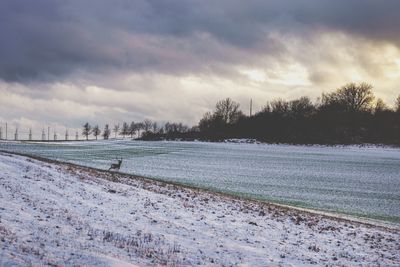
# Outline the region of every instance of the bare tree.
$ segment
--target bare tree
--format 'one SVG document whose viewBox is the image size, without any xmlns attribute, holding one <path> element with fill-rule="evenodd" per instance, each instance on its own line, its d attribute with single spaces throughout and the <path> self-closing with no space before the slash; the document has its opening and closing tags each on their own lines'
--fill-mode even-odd
<svg viewBox="0 0 400 267">
<path fill-rule="evenodd" d="M 153 133 L 157 133 L 158 129 L 158 125 L 157 122 L 155 122 L 152 124 L 153 132 Z"/>
<path fill-rule="evenodd" d="M 199 128 L 201 131 L 205 131 L 211 128 L 213 120 L 213 116 L 211 112 L 206 112 L 203 116 L 203 117 L 199 122 Z M 170 128 L 166 129 L 166 131 L 169 132 L 171 131 Z"/>
<path fill-rule="evenodd" d="M 164 125 L 165 133 L 169 134 L 172 133 L 183 133 L 188 131 L 189 127 L 180 123 L 172 123 L 168 122 Z M 210 114 L 209 112 L 208 114 Z"/>
<path fill-rule="evenodd" d="M 128 123 L 124 122 L 123 121 L 122 130 L 121 128 L 121 133 L 120 133 L 123 137 L 125 140 L 125 136 L 129 134 L 129 127 Z"/>
<path fill-rule="evenodd" d="M 137 130 L 137 124 L 133 121 L 132 121 L 129 127 L 129 133 L 131 137 L 132 140 L 133 138 L 133 137 L 135 134 Z"/>
<path fill-rule="evenodd" d="M 103 129 L 103 133 L 102 135 L 105 140 L 108 140 L 111 133 L 111 131 L 108 124 L 106 124 L 104 130 Z"/>
<path fill-rule="evenodd" d="M 118 123 L 116 126 L 115 124 L 113 130 L 115 134 L 115 140 L 117 138 L 117 134 L 119 133 L 120 126 Z"/>
<path fill-rule="evenodd" d="M 88 140 L 88 137 L 91 133 L 92 128 L 91 127 L 89 123 L 87 122 L 86 122 L 83 127 L 82 135 L 86 137 L 86 140 Z"/>
<path fill-rule="evenodd" d="M 143 122 L 143 129 L 145 132 L 149 132 L 152 127 L 153 124 L 151 120 L 147 119 L 146 118 Z"/>
<path fill-rule="evenodd" d="M 338 108 L 343 109 L 346 111 L 356 112 L 365 111 L 371 110 L 373 104 L 374 96 L 372 92 L 372 85 L 365 83 L 355 84 L 357 83 L 349 83 L 336 91 L 332 93 L 328 94 L 323 94 L 322 98 L 323 106 L 334 106 Z"/>
<path fill-rule="evenodd" d="M 273 100 L 269 105 L 270 105 L 271 111 L 272 113 L 281 114 L 287 114 L 289 110 L 290 106 L 289 107 L 289 102 L 286 101 L 282 99 L 275 99 L 277 100 Z"/>
<path fill-rule="evenodd" d="M 236 102 L 231 100 L 230 98 L 226 98 L 226 99 L 219 101 L 216 105 L 214 114 L 214 118 L 218 118 L 222 120 L 223 122 L 227 124 L 231 124 L 237 122 L 241 115 L 243 117 L 243 113 L 239 110 L 239 103 Z"/>
<path fill-rule="evenodd" d="M 377 99 L 374 110 L 375 114 L 376 113 L 387 111 L 389 110 L 389 108 L 387 104 L 380 98 L 378 99 Z"/>
<path fill-rule="evenodd" d="M 140 123 L 138 123 L 137 122 L 136 127 L 138 138 L 140 135 L 141 130 L 145 129 L 144 128 L 144 125 L 141 121 Z"/>
<path fill-rule="evenodd" d="M 102 130 L 100 130 L 98 125 L 95 125 L 92 130 L 92 132 L 96 139 L 97 141 L 97 137 L 100 135 L 101 131 Z"/>
<path fill-rule="evenodd" d="M 315 110 L 315 107 L 311 101 L 309 97 L 302 97 L 300 98 L 289 102 L 290 110 L 293 116 L 298 117 L 302 117 L 300 116 L 306 117 L 310 116 Z"/>
</svg>

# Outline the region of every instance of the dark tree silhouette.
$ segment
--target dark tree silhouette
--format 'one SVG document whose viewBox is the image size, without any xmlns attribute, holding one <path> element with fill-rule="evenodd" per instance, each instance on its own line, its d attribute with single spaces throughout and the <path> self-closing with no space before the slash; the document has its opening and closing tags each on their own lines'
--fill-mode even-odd
<svg viewBox="0 0 400 267">
<path fill-rule="evenodd" d="M 137 125 L 138 126 L 133 120 L 129 126 L 129 134 L 131 137 L 132 140 L 133 138 L 133 137 L 138 129 Z"/>
<path fill-rule="evenodd" d="M 105 140 L 108 140 L 111 133 L 111 131 L 108 124 L 106 124 L 104 129 L 102 135 Z"/>
<path fill-rule="evenodd" d="M 88 137 L 91 133 L 92 128 L 91 127 L 89 123 L 87 122 L 86 122 L 83 127 L 82 134 L 82 135 L 86 137 L 86 140 L 88 140 Z"/>
<path fill-rule="evenodd" d="M 233 101 L 229 98 L 224 99 L 218 102 L 217 103 L 215 107 L 214 117 L 219 119 L 225 124 L 231 124 L 236 123 L 243 114 L 239 109 L 239 103 Z"/>
<path fill-rule="evenodd" d="M 334 106 L 335 108 L 344 109 L 345 111 L 356 112 L 366 111 L 371 110 L 374 98 L 372 91 L 372 85 L 365 83 L 355 84 L 357 83 L 349 83 L 336 91 L 332 93 L 328 94 L 323 94 L 322 101 L 324 106 Z"/>
<path fill-rule="evenodd" d="M 152 128 L 153 132 L 153 133 L 157 133 L 158 129 L 159 130 L 157 122 L 153 122 L 152 126 L 153 130 Z"/>
<path fill-rule="evenodd" d="M 128 124 L 129 123 L 124 122 L 123 123 L 120 134 L 122 135 L 125 140 L 125 136 L 128 135 L 129 135 L 129 128 L 130 128 Z"/>
<path fill-rule="evenodd" d="M 137 134 L 139 139 L 139 136 L 142 130 L 144 130 L 144 124 L 141 122 L 140 122 L 136 124 Z"/>
<path fill-rule="evenodd" d="M 269 104 L 271 112 L 275 114 L 284 115 L 289 113 L 289 102 L 286 101 L 281 99 L 276 99 L 278 100 L 274 100 L 270 103 Z"/>
<path fill-rule="evenodd" d="M 98 139 L 96 138 L 100 135 L 101 131 L 102 130 L 100 130 L 98 125 L 95 125 L 92 130 L 92 134 L 94 135 L 96 140 Z"/>
<path fill-rule="evenodd" d="M 143 129 L 145 132 L 149 132 L 152 127 L 153 124 L 151 120 L 147 119 L 146 119 L 142 122 L 143 128 Z"/>
<path fill-rule="evenodd" d="M 200 121 L 199 124 L 200 133 L 201 131 L 207 138 L 212 139 L 219 140 L 230 136 L 234 133 L 233 129 L 238 122 L 244 117 L 243 113 L 239 109 L 239 104 L 229 98 L 216 102 L 214 113 L 206 112 L 203 117 Z"/>
<path fill-rule="evenodd" d="M 376 113 L 383 112 L 390 110 L 389 106 L 380 98 L 378 99 L 377 100 L 374 108 L 374 112 Z"/>
<path fill-rule="evenodd" d="M 120 126 L 121 125 L 117 124 L 113 126 L 115 127 L 113 129 L 115 136 L 115 140 L 117 138 L 117 134 L 119 133 Z"/>
<path fill-rule="evenodd" d="M 291 113 L 295 118 L 308 117 L 312 116 L 315 111 L 315 108 L 309 97 L 304 96 L 296 100 L 289 102 L 289 106 Z"/>
</svg>

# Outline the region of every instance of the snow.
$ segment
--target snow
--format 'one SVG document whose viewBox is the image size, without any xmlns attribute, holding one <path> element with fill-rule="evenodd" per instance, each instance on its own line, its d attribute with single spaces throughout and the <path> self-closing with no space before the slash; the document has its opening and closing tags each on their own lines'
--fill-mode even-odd
<svg viewBox="0 0 400 267">
<path fill-rule="evenodd" d="M 65 164 L 50 163 L 0 152 L 0 266 L 52 265 L 57 266 L 125 266 L 129 264 L 141 266 L 163 265 L 172 266 L 198 265 L 203 266 L 274 266 L 342 265 L 395 266 L 400 264 L 400 229 L 369 225 L 288 208 L 261 202 L 245 200 L 208 192 L 116 173 L 111 173 Z"/>
<path fill-rule="evenodd" d="M 174 142 L 148 142 L 124 140 L 104 140 L 84 142 L 30 143 L 0 142 L 1 149 L 44 157 L 107 170 L 111 163 L 115 163 L 117 158 L 123 157 L 121 172 L 133 174 L 216 190 L 231 194 L 245 196 L 288 205 L 379 220 L 400 225 L 400 148 L 364 146 L 340 146 L 336 147 L 279 145 L 236 143 Z M 240 143 L 247 140 L 235 140 Z"/>
</svg>

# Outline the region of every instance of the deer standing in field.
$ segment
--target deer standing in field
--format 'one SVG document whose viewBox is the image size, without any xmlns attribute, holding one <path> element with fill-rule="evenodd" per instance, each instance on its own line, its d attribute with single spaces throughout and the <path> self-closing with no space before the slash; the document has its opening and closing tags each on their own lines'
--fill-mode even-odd
<svg viewBox="0 0 400 267">
<path fill-rule="evenodd" d="M 122 157 L 121 159 L 117 159 L 118 163 L 114 164 L 111 164 L 111 167 L 108 169 L 109 171 L 113 169 L 115 170 L 119 170 L 121 166 L 122 162 Z"/>
</svg>

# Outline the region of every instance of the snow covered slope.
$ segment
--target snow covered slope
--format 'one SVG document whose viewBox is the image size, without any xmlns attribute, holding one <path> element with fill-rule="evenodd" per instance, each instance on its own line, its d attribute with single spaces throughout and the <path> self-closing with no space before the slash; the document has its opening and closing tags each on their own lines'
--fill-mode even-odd
<svg viewBox="0 0 400 267">
<path fill-rule="evenodd" d="M 305 266 L 314 264 L 325 265 L 341 265 L 400 266 L 400 234 L 398 229 L 388 229 L 317 215 L 258 202 L 242 200 L 206 192 L 119 174 L 100 172 L 87 168 L 61 164 L 47 163 L 20 156 L 0 153 L 0 266 L 52 265 L 57 266 L 150 266 L 157 265 L 180 266 L 194 265 L 211 266 L 264 266 L 268 265 Z"/>
</svg>

